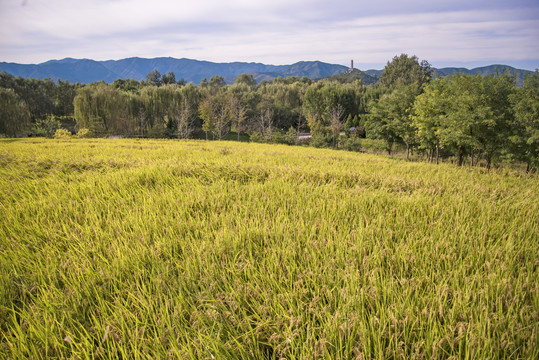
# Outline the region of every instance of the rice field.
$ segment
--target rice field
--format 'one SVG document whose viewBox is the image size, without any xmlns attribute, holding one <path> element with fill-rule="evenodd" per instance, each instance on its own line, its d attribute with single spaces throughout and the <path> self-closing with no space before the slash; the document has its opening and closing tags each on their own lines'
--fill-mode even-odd
<svg viewBox="0 0 539 360">
<path fill-rule="evenodd" d="M 320 149 L 248 143 L 156 140 L 74 140 L 21 139 L 0 141 L 0 359 L 408 359 L 539 359 L 539 200 L 539 177 L 516 172 L 418 163 L 375 155 Z"/>
</svg>

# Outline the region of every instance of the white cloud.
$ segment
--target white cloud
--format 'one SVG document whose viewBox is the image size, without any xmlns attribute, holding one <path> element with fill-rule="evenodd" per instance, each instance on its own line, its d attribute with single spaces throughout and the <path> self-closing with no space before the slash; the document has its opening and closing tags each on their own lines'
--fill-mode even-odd
<svg viewBox="0 0 539 360">
<path fill-rule="evenodd" d="M 539 60 L 539 13 L 537 8 L 521 8 L 532 5 L 524 0 L 513 4 L 513 9 L 485 9 L 447 10 L 447 2 L 426 1 L 386 4 L 391 11 L 381 12 L 382 7 L 377 4 L 345 0 L 330 3 L 325 1 L 292 0 L 254 1 L 243 0 L 219 1 L 199 0 L 195 2 L 180 1 L 104 0 L 93 1 L 43 0 L 28 0 L 24 7 L 20 1 L 0 2 L 0 61 L 37 62 L 70 56 L 100 59 L 115 59 L 133 56 L 154 57 L 161 56 L 184 57 L 217 61 L 253 61 L 278 64 L 290 63 L 301 60 L 318 60 L 346 64 L 354 57 L 356 63 L 372 63 L 383 64 L 395 55 L 402 53 L 414 54 L 430 61 L 484 61 Z"/>
</svg>

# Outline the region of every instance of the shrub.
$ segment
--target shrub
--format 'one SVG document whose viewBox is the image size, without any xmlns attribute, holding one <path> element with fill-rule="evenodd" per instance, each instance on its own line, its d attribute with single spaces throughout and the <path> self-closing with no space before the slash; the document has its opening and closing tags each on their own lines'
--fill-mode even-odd
<svg viewBox="0 0 539 360">
<path fill-rule="evenodd" d="M 150 138 L 161 138 L 165 137 L 165 132 L 166 128 L 162 126 L 153 126 L 147 133 L 147 137 Z"/>
<path fill-rule="evenodd" d="M 76 136 L 79 138 L 86 138 L 90 137 L 90 130 L 86 128 L 82 128 L 77 132 Z"/>
<path fill-rule="evenodd" d="M 386 151 L 385 144 L 383 140 L 366 138 L 362 140 L 362 148 L 370 151 L 379 152 L 384 152 Z"/>
<path fill-rule="evenodd" d="M 61 124 L 57 117 L 51 114 L 45 118 L 37 120 L 34 125 L 33 130 L 36 134 L 41 135 L 47 137 L 54 137 L 56 130 L 61 129 Z"/>
<path fill-rule="evenodd" d="M 296 133 L 293 128 L 289 128 L 291 129 L 286 133 L 280 130 L 276 130 L 273 134 L 273 143 L 292 145 L 295 143 L 296 137 Z"/>
<path fill-rule="evenodd" d="M 295 144 L 298 140 L 298 138 L 296 130 L 292 127 L 291 126 L 286 134 L 287 143 L 291 145 Z"/>
<path fill-rule="evenodd" d="M 264 139 L 262 135 L 258 132 L 253 132 L 250 136 L 250 141 L 253 142 L 259 142 L 257 143 L 263 142 Z"/>
<path fill-rule="evenodd" d="M 351 137 L 347 138 L 339 139 L 340 145 L 339 147 L 345 150 L 349 151 L 353 151 L 360 152 L 362 148 L 362 143 L 360 139 L 356 137 Z"/>
<path fill-rule="evenodd" d="M 71 133 L 67 130 L 62 128 L 56 130 L 53 136 L 56 139 L 66 139 L 71 137 Z"/>
<path fill-rule="evenodd" d="M 312 140 L 310 143 L 311 146 L 319 148 L 324 148 L 331 147 L 332 145 L 332 139 L 331 135 L 326 134 L 322 133 L 312 134 Z"/>
</svg>

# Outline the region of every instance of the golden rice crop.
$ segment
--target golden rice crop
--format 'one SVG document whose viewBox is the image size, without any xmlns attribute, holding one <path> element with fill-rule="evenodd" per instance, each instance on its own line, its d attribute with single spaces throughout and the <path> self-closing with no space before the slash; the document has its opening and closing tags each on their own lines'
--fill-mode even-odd
<svg viewBox="0 0 539 360">
<path fill-rule="evenodd" d="M 408 162 L 387 157 L 322 149 L 228 142 L 145 140 L 62 140 L 24 139 L 0 141 L 0 358 L 40 358 L 317 359 L 447 359 L 531 359 L 539 357 L 538 239 L 539 187 L 538 176 L 480 169 Z"/>
</svg>

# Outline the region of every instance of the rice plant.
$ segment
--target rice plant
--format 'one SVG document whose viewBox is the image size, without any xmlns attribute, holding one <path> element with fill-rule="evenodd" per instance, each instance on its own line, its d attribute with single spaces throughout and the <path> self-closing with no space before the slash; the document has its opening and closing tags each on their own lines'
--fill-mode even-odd
<svg viewBox="0 0 539 360">
<path fill-rule="evenodd" d="M 539 183 L 536 175 L 441 165 L 437 166 L 368 154 L 278 145 L 225 142 L 146 140 L 60 139 L 0 140 L 0 358 L 144 359 L 148 358 L 214 359 L 538 359 Z"/>
</svg>

